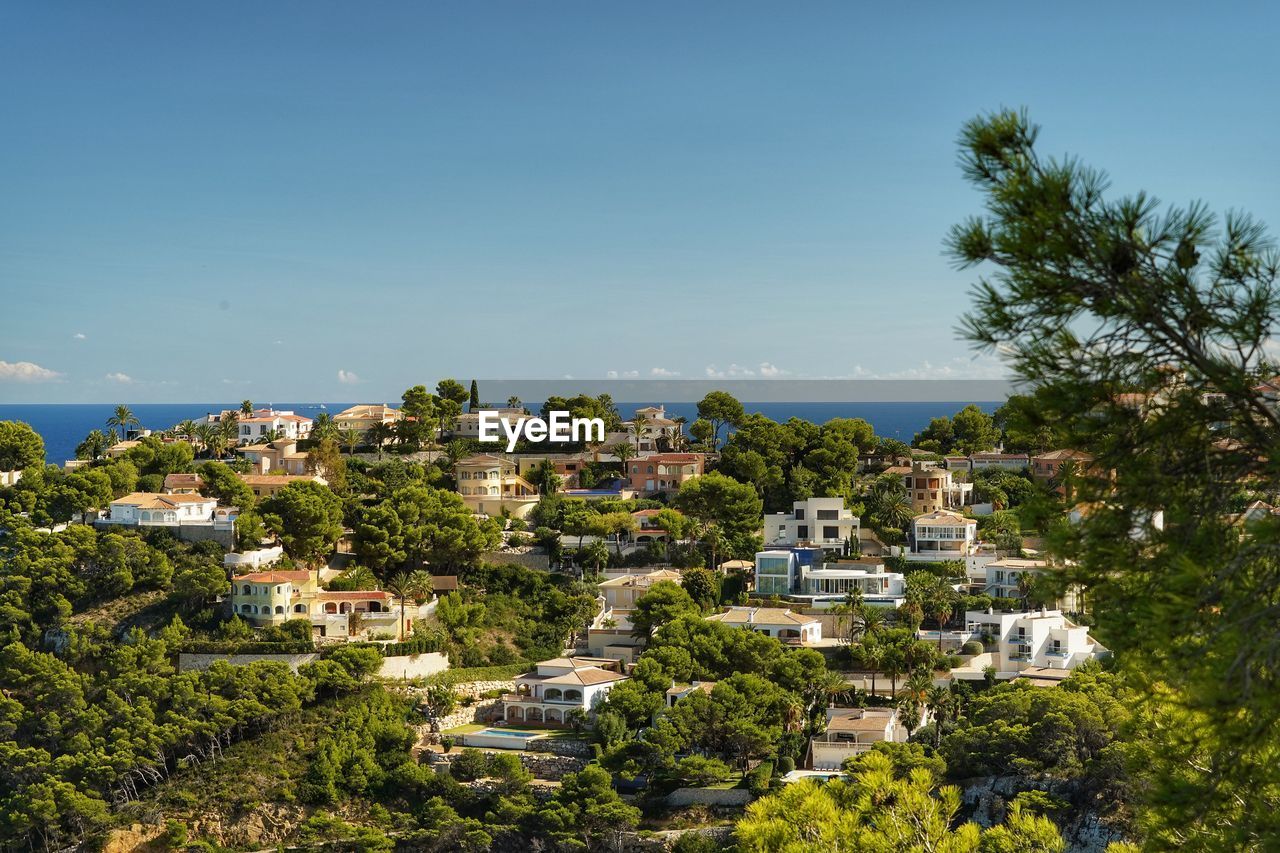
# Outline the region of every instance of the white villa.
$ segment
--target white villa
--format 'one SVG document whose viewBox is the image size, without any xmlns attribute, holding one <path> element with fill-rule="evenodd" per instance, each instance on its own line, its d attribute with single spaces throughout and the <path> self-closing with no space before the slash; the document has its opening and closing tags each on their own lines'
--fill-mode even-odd
<svg viewBox="0 0 1280 853">
<path fill-rule="evenodd" d="M 500 408 L 484 408 L 476 411 L 460 413 L 455 420 L 452 432 L 453 437 L 475 439 L 480 438 L 480 416 L 481 412 L 497 416 L 498 420 L 523 433 L 524 424 L 531 416 L 522 408 L 498 407 Z M 506 441 L 505 431 L 500 428 L 499 432 L 504 446 Z"/>
<path fill-rule="evenodd" d="M 239 439 L 241 444 L 247 444 L 275 432 L 279 437 L 296 440 L 308 438 L 313 424 L 311 419 L 296 414 L 292 411 L 279 411 L 271 409 L 258 409 L 248 416 L 239 417 Z"/>
<path fill-rule="evenodd" d="M 1053 571 L 1053 567 L 1045 560 L 1005 557 L 986 564 L 984 593 L 995 597 L 1012 598 L 1022 598 L 1026 584 L 1034 577 Z M 1077 613 L 1082 610 L 1081 591 L 1078 586 L 1069 586 L 1057 603 L 1059 608 L 1068 612 Z"/>
<path fill-rule="evenodd" d="M 801 559 L 802 554 L 807 558 L 822 553 L 814 549 L 774 550 L 758 552 L 755 556 L 755 590 L 758 595 L 782 597 L 819 608 L 842 602 L 851 591 L 860 590 L 865 604 L 895 608 L 903 603 L 905 596 L 905 578 L 903 574 L 886 571 L 882 560 L 870 557 L 839 560 L 833 563 L 809 562 Z"/>
<path fill-rule="evenodd" d="M 810 645 L 820 643 L 822 639 L 822 626 L 819 618 L 792 613 L 789 609 L 744 606 L 731 606 L 724 612 L 703 617 L 709 621 L 715 621 L 761 633 L 789 644 Z"/>
<path fill-rule="evenodd" d="M 825 731 L 812 737 L 810 741 L 809 766 L 815 770 L 839 770 L 845 759 L 867 752 L 878 742 L 905 742 L 909 737 L 894 708 L 828 708 Z"/>
<path fill-rule="evenodd" d="M 237 452 L 243 455 L 245 459 L 252 467 L 252 473 L 262 475 L 277 472 L 298 476 L 307 474 L 308 453 L 297 451 L 297 441 L 293 439 L 279 439 L 268 443 L 252 444 L 237 448 Z"/>
<path fill-rule="evenodd" d="M 111 501 L 108 518 L 101 519 L 102 523 L 126 526 L 159 526 L 178 527 L 184 525 L 213 525 L 220 521 L 231 527 L 236 513 L 235 508 L 224 508 L 220 518 L 216 498 L 207 497 L 197 494 L 170 494 L 143 492 L 136 492 Z"/>
<path fill-rule="evenodd" d="M 568 711 L 575 709 L 590 715 L 616 683 L 626 680 L 626 676 L 612 669 L 618 665 L 614 660 L 578 657 L 554 658 L 538 663 L 535 670 L 515 678 L 516 692 L 502 695 L 505 721 L 523 724 L 563 725 Z"/>
<path fill-rule="evenodd" d="M 964 560 L 976 552 L 977 538 L 977 521 L 952 512 L 937 510 L 917 516 L 912 520 L 910 532 L 910 548 L 906 555 L 907 559 L 936 561 L 955 560 Z"/>
<path fill-rule="evenodd" d="M 963 667 L 951 670 L 954 678 L 978 680 L 982 678 L 985 666 L 994 666 L 998 678 L 1009 679 L 1026 670 L 1072 670 L 1088 660 L 1107 656 L 1110 652 L 1089 636 L 1087 628 L 1073 623 L 1060 611 L 1043 609 L 1031 612 L 1010 613 L 988 611 L 970 611 L 966 613 L 966 626 L 959 639 L 983 641 L 985 651 L 971 660 Z"/>
<path fill-rule="evenodd" d="M 848 543 L 856 543 L 859 538 L 860 519 L 845 508 L 843 498 L 812 497 L 806 500 L 795 502 L 790 513 L 775 513 L 765 517 L 765 543 L 771 545 L 789 546 L 802 545 L 817 545 L 830 548 L 841 548 Z"/>
</svg>

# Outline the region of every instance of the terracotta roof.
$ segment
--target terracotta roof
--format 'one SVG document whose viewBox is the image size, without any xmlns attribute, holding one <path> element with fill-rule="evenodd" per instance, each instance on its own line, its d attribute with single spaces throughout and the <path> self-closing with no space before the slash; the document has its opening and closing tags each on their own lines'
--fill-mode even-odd
<svg viewBox="0 0 1280 853">
<path fill-rule="evenodd" d="M 246 581 L 268 583 L 299 582 L 308 580 L 313 576 L 309 571 L 301 570 L 290 570 L 286 571 L 273 571 L 252 573 L 234 577 L 232 582 Z"/>
<path fill-rule="evenodd" d="M 682 576 L 678 571 L 667 569 L 660 569 L 644 574 L 630 574 L 608 580 L 597 585 L 601 587 L 617 588 L 642 585 L 647 586 L 665 580 L 679 582 Z"/>
<path fill-rule="evenodd" d="M 498 464 L 514 466 L 514 462 L 507 458 L 493 454 L 481 453 L 459 460 L 454 464 L 457 466 L 467 466 L 490 465 Z"/>
<path fill-rule="evenodd" d="M 734 625 L 772 625 L 783 624 L 806 625 L 820 623 L 820 619 L 793 613 L 787 609 L 777 608 L 733 607 L 725 612 L 705 617 L 711 621 L 718 621 Z"/>
<path fill-rule="evenodd" d="M 167 494 L 140 492 L 135 492 L 112 501 L 112 504 L 122 504 L 135 505 L 145 508 L 175 508 L 183 504 L 202 503 L 216 503 L 215 499 L 195 494 Z"/>
<path fill-rule="evenodd" d="M 164 481 L 164 486 L 167 489 L 180 488 L 198 488 L 203 485 L 203 481 L 199 474 L 191 473 L 170 473 L 165 476 Z"/>
<path fill-rule="evenodd" d="M 386 591 L 378 590 L 356 591 L 328 591 L 322 590 L 317 595 L 317 600 L 328 601 L 355 600 L 366 600 L 370 599 L 389 600 L 394 597 Z"/>
<path fill-rule="evenodd" d="M 933 512 L 917 516 L 913 519 L 913 523 L 918 523 L 922 521 L 931 522 L 941 522 L 957 524 L 977 524 L 976 520 L 967 518 L 956 513 L 942 510 L 935 510 Z"/>
<path fill-rule="evenodd" d="M 316 477 L 312 475 L 266 474 L 238 474 L 239 479 L 249 485 L 259 485 L 288 484 L 298 481 L 317 481 Z"/>
<path fill-rule="evenodd" d="M 1092 461 L 1094 457 L 1090 454 L 1082 451 L 1067 449 L 1061 449 L 1035 455 L 1033 459 L 1037 461 L 1043 460 L 1050 461 L 1072 459 L 1070 460 Z"/>
<path fill-rule="evenodd" d="M 842 709 L 834 710 L 827 724 L 827 731 L 883 731 L 895 722 L 895 713 L 868 713 L 872 709 Z"/>
</svg>

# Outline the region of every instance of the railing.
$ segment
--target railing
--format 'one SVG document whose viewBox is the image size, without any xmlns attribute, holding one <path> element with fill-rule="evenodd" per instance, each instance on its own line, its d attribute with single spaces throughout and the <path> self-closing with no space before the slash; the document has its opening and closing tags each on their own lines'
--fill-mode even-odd
<svg viewBox="0 0 1280 853">
<path fill-rule="evenodd" d="M 512 694 L 508 693 L 501 696 L 501 701 L 506 702 L 520 704 L 550 704 L 555 705 L 578 706 L 582 705 L 582 699 L 572 699 L 560 698 L 554 699 L 542 698 L 530 695 L 522 694 Z"/>
</svg>

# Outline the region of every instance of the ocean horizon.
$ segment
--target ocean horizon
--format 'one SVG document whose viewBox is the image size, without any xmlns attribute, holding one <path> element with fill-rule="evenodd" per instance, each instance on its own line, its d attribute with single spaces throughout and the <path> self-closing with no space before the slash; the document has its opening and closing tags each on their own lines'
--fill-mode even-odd
<svg viewBox="0 0 1280 853">
<path fill-rule="evenodd" d="M 743 402 L 748 413 L 759 413 L 779 422 L 794 417 L 820 424 L 836 418 L 862 418 L 872 425 L 877 435 L 908 442 L 935 417 L 951 415 L 972 402 L 990 414 L 1004 401 L 860 402 L 856 401 L 806 402 Z M 44 438 L 47 461 L 56 465 L 75 458 L 75 448 L 93 429 L 105 429 L 106 420 L 113 414 L 115 404 L 86 403 L 38 404 L 0 404 L 0 419 L 26 422 Z M 161 403 L 129 404 L 142 427 L 154 431 L 167 430 L 183 420 L 199 418 L 210 412 L 239 408 L 239 402 L 218 403 Z M 626 419 L 637 407 L 664 405 L 669 416 L 683 416 L 691 423 L 696 417 L 696 402 L 618 401 L 618 410 Z M 270 403 L 275 408 L 314 418 L 320 412 L 337 413 L 355 403 L 326 401 L 305 403 Z"/>
</svg>

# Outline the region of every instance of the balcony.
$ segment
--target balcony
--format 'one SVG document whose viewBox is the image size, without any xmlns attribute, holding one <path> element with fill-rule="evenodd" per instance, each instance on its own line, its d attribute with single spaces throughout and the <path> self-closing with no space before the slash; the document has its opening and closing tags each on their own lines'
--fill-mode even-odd
<svg viewBox="0 0 1280 853">
<path fill-rule="evenodd" d="M 505 693 L 500 698 L 503 703 L 529 705 L 554 705 L 572 707 L 582 707 L 582 697 L 566 698 L 562 697 L 552 698 L 544 698 L 531 695 L 514 693 Z"/>
</svg>

